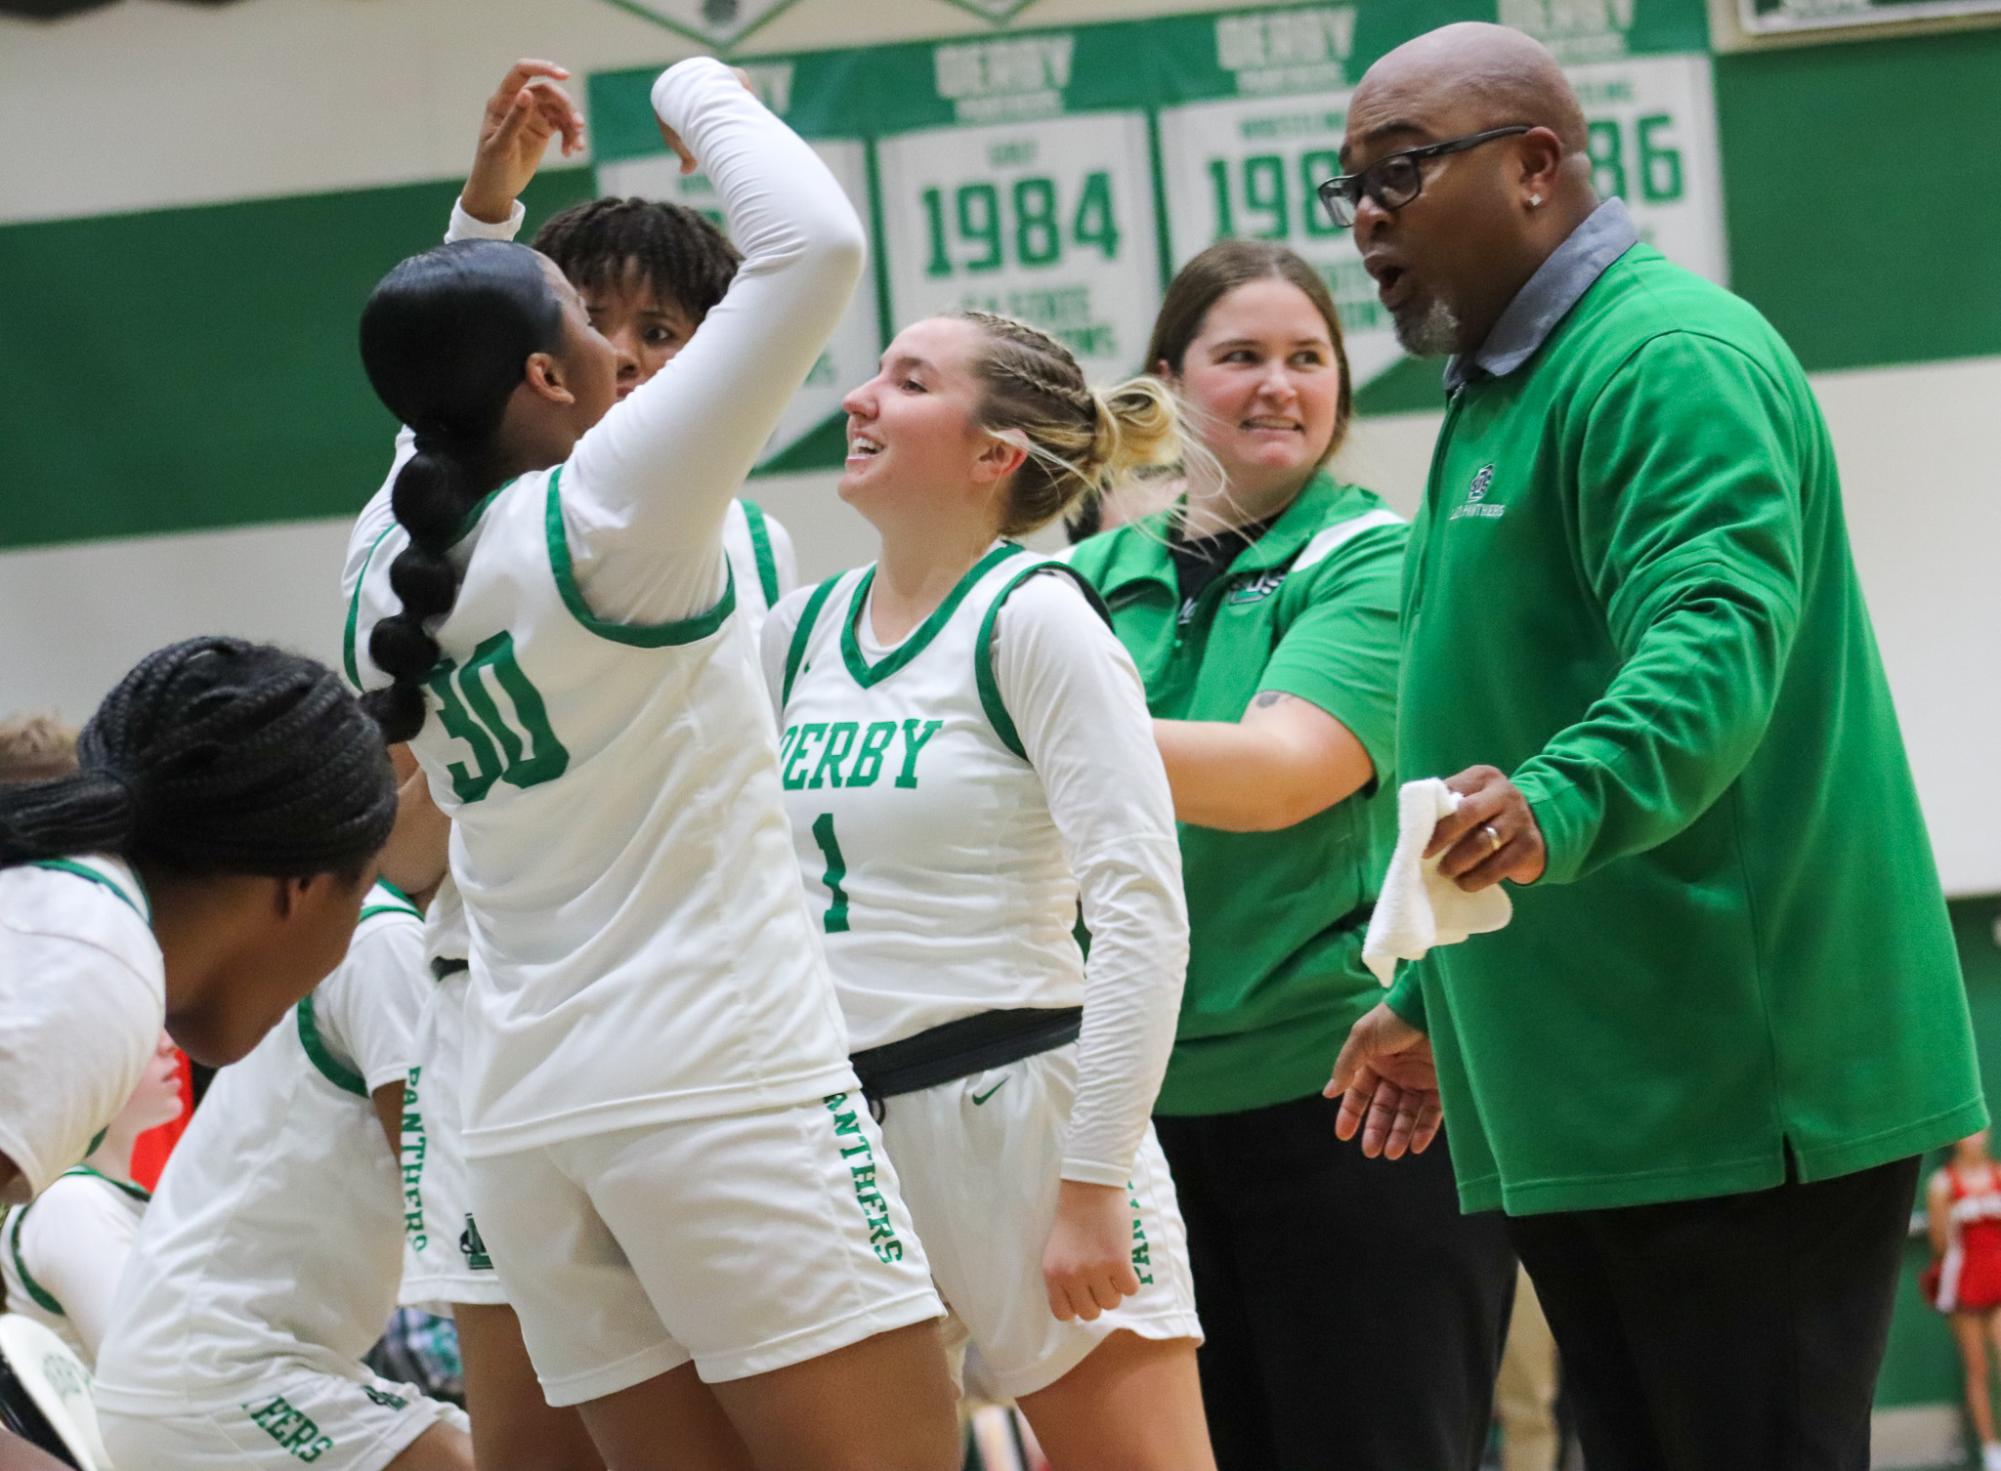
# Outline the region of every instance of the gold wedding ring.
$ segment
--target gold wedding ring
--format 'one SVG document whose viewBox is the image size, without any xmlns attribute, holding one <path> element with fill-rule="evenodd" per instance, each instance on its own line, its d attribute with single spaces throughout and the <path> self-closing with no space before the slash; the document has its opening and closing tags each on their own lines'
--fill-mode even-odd
<svg viewBox="0 0 2001 1471">
<path fill-rule="evenodd" d="M 1490 823 L 1482 823 L 1478 829 L 1485 837 L 1488 847 L 1489 855 L 1499 851 L 1503 844 L 1501 837 Z"/>
</svg>

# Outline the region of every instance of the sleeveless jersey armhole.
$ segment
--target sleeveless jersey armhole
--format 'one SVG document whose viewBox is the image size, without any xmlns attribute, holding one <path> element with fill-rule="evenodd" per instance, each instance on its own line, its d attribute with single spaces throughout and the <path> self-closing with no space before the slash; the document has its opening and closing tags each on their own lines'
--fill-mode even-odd
<svg viewBox="0 0 2001 1471">
<path fill-rule="evenodd" d="M 365 692 L 357 657 L 357 634 L 361 598 L 366 579 L 376 551 L 398 524 L 392 520 L 372 542 L 358 572 L 345 622 L 343 640 L 343 670 L 350 684 L 358 693 Z"/>
<path fill-rule="evenodd" d="M 578 623 L 590 632 L 609 641 L 646 649 L 694 643 L 715 633 L 734 611 L 736 600 L 734 572 L 724 555 L 725 587 L 717 603 L 706 612 L 682 619 L 651 623 L 627 623 L 599 617 L 590 608 L 577 581 L 561 513 L 560 482 L 563 465 L 550 472 L 546 499 L 545 528 L 550 565 L 562 602 Z"/>
<path fill-rule="evenodd" d="M 302 1047 L 318 1072 L 337 1088 L 365 1099 L 370 1096 L 362 1075 L 333 1054 L 319 1030 L 314 1010 L 314 995 L 310 993 L 296 1007 L 297 1028 Z"/>
<path fill-rule="evenodd" d="M 739 497 L 752 545 L 758 578 L 766 608 L 775 606 L 781 596 L 778 572 L 764 513 L 759 505 L 746 498 Z"/>
<path fill-rule="evenodd" d="M 34 1202 L 30 1201 L 12 1210 L 7 1224 L 8 1246 L 20 1282 L 31 1300 L 44 1311 L 57 1316 L 67 1316 L 63 1305 L 33 1277 L 28 1268 L 21 1250 L 20 1234 L 26 1215 Z"/>
<path fill-rule="evenodd" d="M 799 624 L 795 629 L 788 648 L 781 694 L 781 707 L 789 701 L 791 690 L 801 666 L 819 615 L 835 589 L 847 574 L 841 572 L 816 587 L 803 608 Z"/>
<path fill-rule="evenodd" d="M 982 707 L 995 733 L 1007 748 L 1024 761 L 1029 759 L 1000 692 L 993 662 L 993 634 L 999 612 L 1012 593 L 1031 577 L 1045 573 L 1065 576 L 1079 587 L 1088 603 L 1109 628 L 1112 620 L 1103 598 L 1086 578 L 1067 563 L 1044 559 L 1014 575 L 993 599 L 983 618 L 975 640 L 975 671 L 977 688 Z"/>
</svg>

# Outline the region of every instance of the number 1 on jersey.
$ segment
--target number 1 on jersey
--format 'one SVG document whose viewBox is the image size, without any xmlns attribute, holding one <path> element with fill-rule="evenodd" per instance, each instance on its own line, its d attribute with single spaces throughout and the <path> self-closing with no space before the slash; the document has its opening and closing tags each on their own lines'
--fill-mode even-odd
<svg viewBox="0 0 2001 1471">
<path fill-rule="evenodd" d="M 847 873 L 847 867 L 834 831 L 833 813 L 823 813 L 814 822 L 812 830 L 814 838 L 827 862 L 823 882 L 830 891 L 831 901 L 823 916 L 823 928 L 826 933 L 843 933 L 849 931 L 849 900 L 842 883 Z"/>
</svg>

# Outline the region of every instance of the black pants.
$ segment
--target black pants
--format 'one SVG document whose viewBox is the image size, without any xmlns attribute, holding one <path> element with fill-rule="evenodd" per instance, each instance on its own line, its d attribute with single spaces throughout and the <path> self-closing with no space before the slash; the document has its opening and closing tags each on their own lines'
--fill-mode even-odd
<svg viewBox="0 0 2001 1471">
<path fill-rule="evenodd" d="M 1276 1106 L 1219 1116 L 1155 1118 L 1188 1230 L 1197 1303 L 1207 1338 L 1199 1356 L 1201 1384 L 1220 1471 L 1467 1471 L 1478 1464 L 1489 1430 L 1494 1379 L 1513 1296 L 1516 1263 L 1499 1214 L 1460 1215 L 1443 1135 L 1421 1156 L 1375 1162 L 1333 1137 L 1336 1103 L 1315 1096 Z"/>
<path fill-rule="evenodd" d="M 1870 1415 L 1875 1383 L 1885 1349 L 1902 1248 L 1915 1195 L 1919 1162 L 1913 1158 L 1831 1180 L 1689 1202 L 1509 1218 L 1508 1230 L 1535 1285 L 1562 1357 L 1565 1379 L 1590 1471 L 1857 1471 L 1869 1465 Z"/>
</svg>

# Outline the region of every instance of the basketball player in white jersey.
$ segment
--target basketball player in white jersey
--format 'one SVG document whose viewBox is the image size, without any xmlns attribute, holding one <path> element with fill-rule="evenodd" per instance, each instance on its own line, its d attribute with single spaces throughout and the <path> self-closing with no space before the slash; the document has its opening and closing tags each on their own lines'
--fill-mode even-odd
<svg viewBox="0 0 2001 1471">
<path fill-rule="evenodd" d="M 825 166 L 714 60 L 672 67 L 653 94 L 667 139 L 717 183 L 746 261 L 694 342 L 620 403 L 617 353 L 593 330 L 577 293 L 546 258 L 502 241 L 459 241 L 403 263 L 379 285 L 362 317 L 363 360 L 380 398 L 416 435 L 391 497 L 397 523 L 364 561 L 354 613 L 357 666 L 391 740 L 408 740 L 453 828 L 450 868 L 466 907 L 472 950 L 461 1102 L 473 1210 L 551 1404 L 576 1404 L 610 1466 L 944 1469 L 957 1462 L 948 1381 L 934 1321 L 941 1310 L 876 1130 L 859 1110 L 839 1012 L 791 867 L 769 711 L 721 542 L 728 501 L 839 317 L 863 264 L 860 224 Z"/>
<path fill-rule="evenodd" d="M 972 312 L 915 323 L 891 343 L 876 377 L 846 397 L 850 449 L 840 491 L 881 532 L 881 560 L 784 600 L 766 626 L 763 657 L 780 711 L 782 783 L 806 890 L 817 910 L 864 1085 L 879 1114 L 940 1291 L 995 1389 L 1018 1402 L 1056 1466 L 1213 1469 L 1196 1375 L 1197 1318 L 1174 1188 L 1148 1119 L 1171 1046 L 1189 945 L 1172 803 L 1138 675 L 1091 594 L 1066 568 L 1014 542 L 1137 465 L 1172 463 L 1182 452 L 1171 399 L 1150 379 L 1095 394 L 1069 351 L 1045 334 L 1007 318 Z M 1073 934 L 1080 900 L 1091 943 L 1088 965 Z"/>
<path fill-rule="evenodd" d="M 437 983 L 419 1024 L 403 1110 L 406 1270 L 401 1302 L 455 1318 L 477 1458 L 531 1468 L 586 1468 L 600 1463 L 575 1409 L 552 1410 L 541 1397 L 510 1305 L 467 1200 L 457 1094 L 470 943 L 461 902 L 447 870 L 448 825 L 432 810 L 417 819 L 428 839 L 391 843 L 401 863 L 412 865 L 405 888 L 437 890 L 426 913 L 426 952 Z M 621 399 L 677 355 L 726 291 L 742 260 L 709 219 L 677 203 L 602 198 L 566 209 L 547 221 L 534 240 L 582 293 L 590 321 L 618 352 Z M 517 62 L 485 104 L 474 163 L 453 213 L 446 239 L 514 238 L 524 218 L 518 199 L 554 140 L 571 152 L 582 140 L 583 119 L 561 86 L 566 69 L 532 57 Z M 722 539 L 738 595 L 738 612 L 754 635 L 777 597 L 797 584 L 796 554 L 786 529 L 753 502 L 741 497 L 731 500 Z M 406 430 L 393 471 L 363 516 L 384 529 L 392 522 L 389 495 L 411 442 Z M 351 606 L 361 570 L 357 556 L 346 569 L 342 605 Z M 403 802 L 431 806 L 422 780 L 404 787 Z"/>
<path fill-rule="evenodd" d="M 430 985 L 422 966 L 422 918 L 401 894 L 378 884 L 363 907 L 346 958 L 249 1057 L 219 1073 L 172 1155 L 131 1253 L 99 1357 L 94 1392 L 106 1448 L 123 1471 L 263 1466 L 278 1471 L 306 1461 L 324 1471 L 464 1471 L 473 1464 L 466 1418 L 455 1408 L 372 1374 L 360 1362 L 393 1309 L 402 1267 L 402 1210 L 396 1156 L 412 1026 Z"/>
<path fill-rule="evenodd" d="M 112 1300 L 150 1193 L 131 1178 L 130 1163 L 138 1135 L 178 1117 L 181 1104 L 179 1059 L 170 1037 L 162 1033 L 138 1086 L 91 1155 L 27 1204 L 8 1212 L 0 1227 L 6 1242 L 0 1254 L 0 1282 L 5 1282 L 5 1310 L 32 1318 L 55 1332 L 87 1368 L 92 1364 L 110 1322 Z"/>
</svg>

